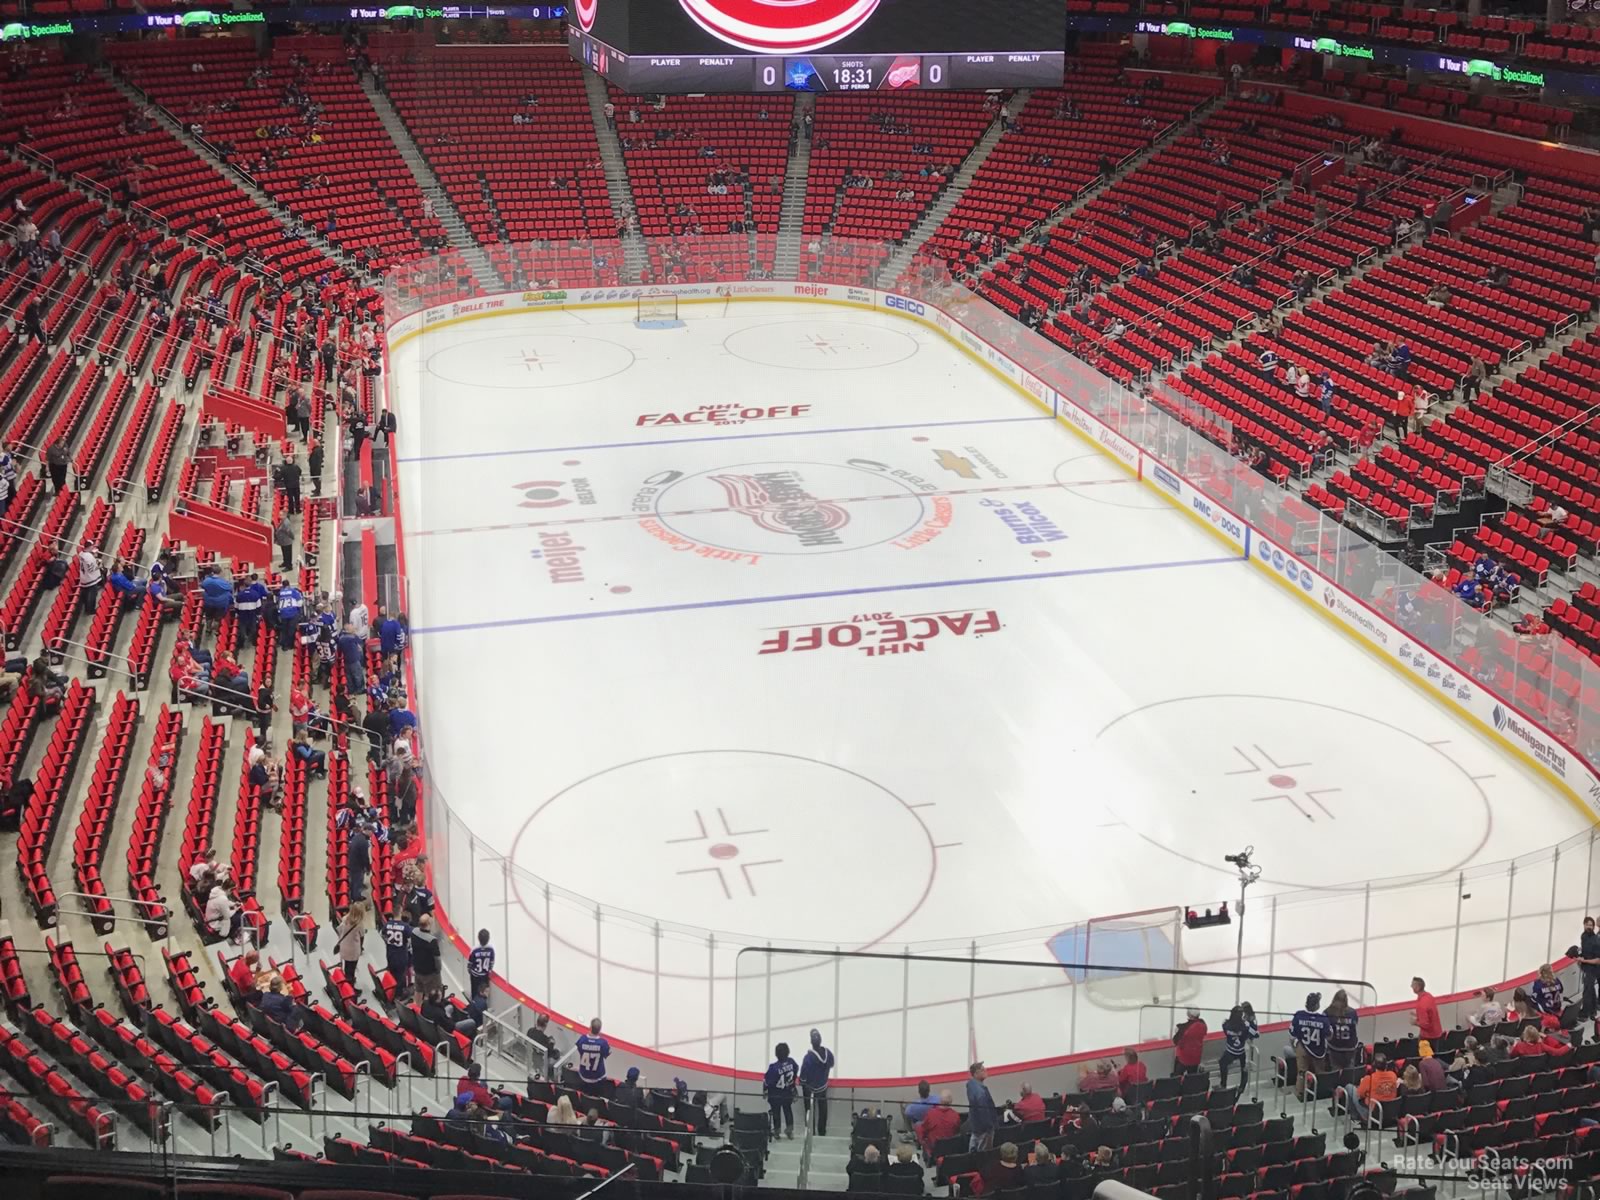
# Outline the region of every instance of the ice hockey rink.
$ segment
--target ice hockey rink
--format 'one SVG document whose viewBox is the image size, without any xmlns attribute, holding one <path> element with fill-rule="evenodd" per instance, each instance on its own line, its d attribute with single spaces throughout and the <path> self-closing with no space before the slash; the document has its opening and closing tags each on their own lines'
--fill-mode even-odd
<svg viewBox="0 0 1600 1200">
<path fill-rule="evenodd" d="M 1452 873 L 1542 848 L 1587 827 L 1581 812 L 1540 778 L 1366 652 L 1155 493 L 923 326 L 886 313 L 771 302 L 684 308 L 683 329 L 637 330 L 630 309 L 504 315 L 431 329 L 394 350 L 389 377 L 398 413 L 404 551 L 430 782 L 456 817 L 442 890 L 456 928 L 491 927 L 510 983 L 575 1020 L 602 1014 L 609 1034 L 689 1059 L 758 1068 L 776 1035 L 798 1046 L 822 1023 L 848 1077 L 959 1069 L 975 1051 L 996 1063 L 1126 1039 L 1130 1021 L 1165 1025 L 1167 1014 L 1101 1014 L 1053 970 L 1047 930 L 1099 915 L 1232 898 L 1238 886 L 1223 856 L 1252 844 L 1265 871 L 1247 925 L 1246 970 L 1372 980 L 1382 1000 L 1403 999 L 1412 973 L 1458 974 L 1462 986 L 1501 979 L 1503 938 L 1473 940 L 1474 913 L 1505 921 L 1508 898 L 1487 885 L 1460 902 Z M 737 949 L 768 944 L 927 952 L 935 941 L 949 954 L 1030 960 L 1028 968 L 798 966 L 772 981 Z M 1232 970 L 1236 928 L 1186 935 L 1186 962 Z M 1547 952 L 1549 889 L 1509 964 L 1530 971 Z M 1289 906 L 1266 928 L 1271 893 L 1330 888 L 1328 904 Z M 1366 892 L 1359 881 L 1435 874 L 1439 889 Z M 1557 919 L 1575 932 L 1580 895 Z"/>
</svg>

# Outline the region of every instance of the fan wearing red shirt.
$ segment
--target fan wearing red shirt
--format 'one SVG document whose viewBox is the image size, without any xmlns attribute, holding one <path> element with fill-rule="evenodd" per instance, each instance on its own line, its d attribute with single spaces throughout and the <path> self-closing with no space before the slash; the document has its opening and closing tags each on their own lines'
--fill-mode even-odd
<svg viewBox="0 0 1600 1200">
<path fill-rule="evenodd" d="M 939 1105 L 929 1111 L 916 1131 L 927 1160 L 932 1163 L 934 1150 L 939 1141 L 955 1136 L 961 1126 L 961 1116 L 953 1106 L 953 1098 L 949 1089 L 940 1092 Z"/>
<path fill-rule="evenodd" d="M 1175 1048 L 1175 1062 L 1173 1074 L 1182 1074 L 1199 1070 L 1207 1027 L 1198 1009 L 1188 1008 L 1186 1020 L 1177 1026 L 1172 1040 Z"/>
<path fill-rule="evenodd" d="M 1538 1055 L 1547 1055 L 1553 1057 L 1564 1057 L 1572 1052 L 1572 1047 L 1552 1035 L 1542 1032 L 1538 1026 L 1531 1023 L 1524 1026 L 1519 1040 L 1512 1045 L 1509 1053 L 1514 1057 L 1528 1057 Z"/>
<path fill-rule="evenodd" d="M 1020 1086 L 1020 1096 L 1011 1108 L 1022 1122 L 1042 1121 L 1045 1117 L 1045 1103 L 1042 1097 L 1035 1093 L 1028 1082 L 1023 1082 Z"/>
<path fill-rule="evenodd" d="M 258 1000 L 260 993 L 256 982 L 259 960 L 259 953 L 252 948 L 237 958 L 229 969 L 230 980 L 243 999 L 248 1003 Z"/>
<path fill-rule="evenodd" d="M 1116 1072 L 1119 1091 L 1125 1095 L 1133 1088 L 1148 1081 L 1148 1072 L 1146 1066 L 1140 1061 L 1136 1050 L 1129 1048 L 1125 1050 L 1125 1064 Z"/>
<path fill-rule="evenodd" d="M 1412 977 L 1411 988 L 1416 997 L 1415 1014 L 1411 1024 L 1417 1027 L 1420 1037 L 1431 1041 L 1443 1038 L 1444 1031 L 1437 1002 L 1433 996 L 1426 990 L 1425 981 L 1420 977 Z"/>
</svg>

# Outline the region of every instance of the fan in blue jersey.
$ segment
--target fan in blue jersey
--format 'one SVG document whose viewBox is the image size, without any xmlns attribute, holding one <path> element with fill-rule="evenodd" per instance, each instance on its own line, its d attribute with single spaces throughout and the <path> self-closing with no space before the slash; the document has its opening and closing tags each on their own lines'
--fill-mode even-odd
<svg viewBox="0 0 1600 1200">
<path fill-rule="evenodd" d="M 1256 1018 L 1252 1006 L 1246 1002 L 1233 1008 L 1222 1026 L 1224 1045 L 1219 1062 L 1220 1086 L 1226 1089 L 1231 1071 L 1236 1065 L 1239 1069 L 1241 1090 L 1248 1084 L 1249 1072 L 1248 1058 L 1249 1044 L 1259 1036 Z"/>
<path fill-rule="evenodd" d="M 763 1090 L 769 1104 L 774 1138 L 780 1134 L 780 1124 L 785 1137 L 792 1140 L 794 1136 L 793 1102 L 800 1067 L 791 1056 L 788 1044 L 780 1042 L 775 1048 L 775 1059 L 766 1070 L 763 1083 Z"/>
<path fill-rule="evenodd" d="M 606 1061 L 611 1051 L 609 1041 L 601 1035 L 602 1023 L 599 1018 L 593 1018 L 590 1024 L 588 1033 L 579 1037 L 576 1042 L 576 1072 L 583 1086 L 581 1090 L 591 1093 L 602 1093 L 608 1090 L 610 1082 L 606 1069 Z"/>
<path fill-rule="evenodd" d="M 381 931 L 386 953 L 386 964 L 388 972 L 395 980 L 397 1001 L 402 1003 L 409 999 L 411 994 L 412 946 L 412 927 L 397 910 L 384 924 Z"/>
<path fill-rule="evenodd" d="M 486 929 L 481 929 L 478 934 L 478 944 L 468 955 L 467 965 L 472 997 L 487 997 L 495 961 L 495 952 L 490 944 L 490 932 Z"/>
<path fill-rule="evenodd" d="M 1307 1073 L 1325 1073 L 1326 1059 L 1331 1024 L 1326 1014 L 1319 1011 L 1321 1003 L 1320 993 L 1312 993 L 1307 996 L 1304 1008 L 1296 1013 L 1291 1020 L 1289 1031 L 1297 1062 L 1296 1097 L 1303 1100 Z"/>
<path fill-rule="evenodd" d="M 1324 1012 L 1330 1024 L 1328 1055 L 1331 1067 L 1336 1070 L 1342 1070 L 1359 1064 L 1361 1046 L 1358 1033 L 1359 1010 L 1350 1005 L 1347 993 L 1344 989 L 1338 989 Z"/>
</svg>

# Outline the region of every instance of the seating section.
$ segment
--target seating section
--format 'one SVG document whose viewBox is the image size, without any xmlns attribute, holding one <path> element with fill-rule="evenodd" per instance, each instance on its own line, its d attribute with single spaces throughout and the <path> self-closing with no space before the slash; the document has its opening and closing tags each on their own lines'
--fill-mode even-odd
<svg viewBox="0 0 1600 1200">
<path fill-rule="evenodd" d="M 658 246 L 651 246 L 653 269 L 661 279 L 675 273 L 686 282 L 702 277 L 698 267 L 712 268 L 705 278 L 726 279 L 731 271 L 772 268 L 795 107 L 791 96 L 673 96 L 658 103 L 611 89 L 610 94 L 642 236 L 673 243 L 677 261 L 666 263 Z M 716 263 L 733 239 L 717 237 L 713 261 L 704 261 L 695 241 L 702 235 L 748 234 L 752 255 L 748 262 Z"/>
<path fill-rule="evenodd" d="M 949 215 L 926 243 L 926 249 L 957 269 L 970 270 L 994 258 L 994 248 L 1006 246 L 1094 184 L 1108 168 L 1114 170 L 1184 120 L 1220 89 L 1221 83 L 1171 76 L 1160 89 L 1149 88 L 1124 76 L 1113 51 L 1120 49 L 1090 44 L 1071 62 L 1062 89 L 1038 89 L 1014 114 L 1016 127 L 1003 135 Z"/>
<path fill-rule="evenodd" d="M 589 251 L 536 244 L 514 251 L 506 243 L 559 243 L 572 239 L 609 242 L 618 236 L 580 67 L 560 48 L 462 47 L 421 48 L 403 59 L 383 60 L 387 94 L 475 239 L 484 244 L 495 267 L 514 283 L 566 282 L 611 285 L 620 281 L 621 247 L 597 276 Z M 473 104 L 464 108 L 458 99 L 471 95 Z"/>
<path fill-rule="evenodd" d="M 874 261 L 862 263 L 864 270 L 883 262 L 945 190 L 987 129 L 998 119 L 998 104 L 972 93 L 874 93 L 868 94 L 830 94 L 817 99 L 802 227 L 802 273 L 837 263 L 845 248 L 830 245 L 833 238 L 877 246 Z"/>
<path fill-rule="evenodd" d="M 200 125 L 204 137 L 296 218 L 377 271 L 426 254 L 446 236 L 436 217 L 425 215 L 422 193 L 356 79 L 342 39 L 328 34 L 275 38 L 270 56 L 262 59 L 248 40 L 232 38 L 159 42 L 111 42 L 108 54 L 120 73 L 185 123 Z"/>
</svg>

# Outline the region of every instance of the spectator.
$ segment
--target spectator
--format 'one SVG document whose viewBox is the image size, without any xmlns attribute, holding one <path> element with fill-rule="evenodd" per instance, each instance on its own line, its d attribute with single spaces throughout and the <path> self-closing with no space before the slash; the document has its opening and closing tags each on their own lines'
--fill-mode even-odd
<svg viewBox="0 0 1600 1200">
<path fill-rule="evenodd" d="M 228 970 L 229 978 L 235 990 L 246 1005 L 260 1001 L 261 995 L 257 978 L 259 966 L 259 953 L 254 949 L 249 949 L 239 956 Z"/>
<path fill-rule="evenodd" d="M 441 950 L 438 938 L 434 931 L 432 917 L 424 913 L 417 920 L 411 934 L 411 963 L 416 989 L 419 995 L 442 988 Z"/>
<path fill-rule="evenodd" d="M 1358 1031 L 1359 1011 L 1350 1005 L 1346 990 L 1341 988 L 1336 991 L 1325 1012 L 1329 1024 L 1328 1039 L 1328 1057 L 1330 1067 L 1335 1070 L 1343 1070 L 1357 1065 L 1361 1046 Z"/>
<path fill-rule="evenodd" d="M 917 1195 L 921 1193 L 924 1176 L 923 1168 L 914 1161 L 915 1148 L 911 1143 L 901 1141 L 894 1147 L 894 1160 L 889 1163 L 885 1173 L 886 1178 L 891 1179 L 916 1180 L 918 1187 Z"/>
<path fill-rule="evenodd" d="M 1564 1004 L 1564 989 L 1560 979 L 1555 974 L 1550 964 L 1540 966 L 1531 990 L 1531 997 L 1545 1028 L 1560 1028 Z"/>
<path fill-rule="evenodd" d="M 1480 1028 L 1495 1028 L 1505 1019 L 1505 1008 L 1495 998 L 1495 990 L 1491 987 L 1484 987 L 1479 994 L 1483 1002 L 1477 1012 L 1468 1017 L 1468 1024 Z"/>
<path fill-rule="evenodd" d="M 956 1136 L 961 1126 L 961 1118 L 953 1104 L 953 1094 L 948 1090 L 941 1090 L 938 1105 L 928 1112 L 915 1131 L 926 1161 L 933 1162 L 937 1145 L 942 1141 Z"/>
<path fill-rule="evenodd" d="M 281 557 L 280 570 L 287 572 L 293 568 L 293 552 L 295 541 L 295 533 L 287 509 L 281 516 L 273 531 L 273 541 L 279 548 Z"/>
<path fill-rule="evenodd" d="M 213 886 L 207 899 L 204 912 L 205 921 L 211 932 L 220 937 L 226 937 L 230 943 L 237 944 L 240 938 L 244 917 L 243 910 L 229 893 L 224 885 L 218 883 Z"/>
<path fill-rule="evenodd" d="M 340 958 L 345 977 L 357 996 L 361 994 L 356 970 L 364 942 L 365 922 L 369 910 L 366 901 L 355 898 L 336 929 L 336 951 Z"/>
<path fill-rule="evenodd" d="M 1231 1070 L 1236 1064 L 1240 1072 L 1240 1089 L 1247 1087 L 1249 1074 L 1248 1055 L 1249 1043 L 1257 1039 L 1259 1035 L 1253 1007 L 1247 1002 L 1233 1008 L 1222 1026 L 1224 1044 L 1219 1061 L 1220 1085 L 1226 1089 Z"/>
<path fill-rule="evenodd" d="M 868 1143 L 863 1150 L 861 1157 L 851 1158 L 846 1167 L 847 1176 L 849 1180 L 847 1190 L 851 1192 L 882 1192 L 884 1172 L 880 1151 L 877 1145 Z"/>
<path fill-rule="evenodd" d="M 1442 1038 L 1444 1031 L 1436 999 L 1426 989 L 1425 981 L 1420 977 L 1412 977 L 1411 988 L 1416 998 L 1414 1016 L 1410 1024 L 1418 1029 L 1418 1036 L 1429 1041 Z"/>
<path fill-rule="evenodd" d="M 335 640 L 335 644 L 343 662 L 347 690 L 354 695 L 366 691 L 365 655 L 366 641 L 357 635 L 351 623 L 347 622 Z"/>
<path fill-rule="evenodd" d="M 981 1173 L 985 1194 L 1003 1192 L 1020 1186 L 1022 1182 L 1022 1171 L 1018 1161 L 1019 1157 L 1018 1147 L 1015 1143 L 1007 1142 L 1000 1146 L 998 1158 L 990 1162 Z"/>
<path fill-rule="evenodd" d="M 968 1114 L 969 1151 L 974 1153 L 992 1148 L 994 1132 L 998 1125 L 998 1113 L 990 1091 L 986 1085 L 986 1069 L 982 1060 L 970 1064 L 966 1090 Z"/>
<path fill-rule="evenodd" d="M 602 1023 L 600 1018 L 596 1017 L 591 1020 L 587 1033 L 580 1036 L 576 1042 L 576 1071 L 584 1092 L 592 1094 L 607 1094 L 612 1083 L 608 1076 L 606 1063 L 611 1051 L 610 1043 L 601 1033 Z"/>
<path fill-rule="evenodd" d="M 467 968 L 471 989 L 471 995 L 475 999 L 481 996 L 487 997 L 495 961 L 495 952 L 490 943 L 490 932 L 486 929 L 480 929 L 477 938 L 477 945 L 468 955 Z"/>
<path fill-rule="evenodd" d="M 312 497 L 317 497 L 321 496 L 322 476 L 325 454 L 321 441 L 317 439 L 311 439 L 308 444 L 308 450 L 307 473 L 309 477 Z"/>
<path fill-rule="evenodd" d="M 581 1124 L 581 1120 L 577 1115 L 570 1095 L 562 1094 L 558 1099 L 554 1107 L 549 1110 L 547 1120 L 549 1124 L 575 1126 Z"/>
<path fill-rule="evenodd" d="M 799 1068 L 791 1056 L 788 1044 L 781 1042 L 776 1045 L 774 1061 L 767 1068 L 763 1082 L 763 1091 L 768 1101 L 774 1139 L 781 1134 L 789 1139 L 793 1140 L 793 1100 Z"/>
<path fill-rule="evenodd" d="M 1455 1085 L 1447 1078 L 1446 1069 L 1442 1059 L 1436 1055 L 1428 1055 L 1419 1059 L 1416 1065 L 1423 1088 L 1429 1092 L 1437 1092 L 1453 1090 Z"/>
<path fill-rule="evenodd" d="M 80 550 L 77 558 L 80 607 L 85 614 L 92 614 L 97 606 L 99 594 L 104 584 L 105 576 L 102 566 L 93 551 L 86 547 Z"/>
<path fill-rule="evenodd" d="M 1297 1069 L 1296 1086 L 1296 1097 L 1304 1100 L 1305 1080 L 1308 1073 L 1325 1074 L 1327 1051 L 1331 1026 L 1328 1016 L 1320 1011 L 1321 998 L 1319 993 L 1309 993 L 1304 1008 L 1292 1016 L 1289 1032 L 1295 1052 Z"/>
<path fill-rule="evenodd" d="M 201 579 L 202 609 L 208 626 L 218 626 L 234 603 L 234 586 L 232 580 L 217 567 L 213 566 L 207 570 Z"/>
<path fill-rule="evenodd" d="M 1572 1053 L 1572 1047 L 1558 1038 L 1553 1033 L 1543 1032 L 1534 1022 L 1524 1025 L 1520 1038 L 1512 1046 L 1510 1052 L 1512 1057 L 1529 1057 L 1543 1055 L 1555 1058 L 1563 1058 Z"/>
<path fill-rule="evenodd" d="M 1593 917 L 1585 916 L 1576 959 L 1579 966 L 1582 985 L 1581 1019 L 1590 1020 L 1600 1013 L 1600 935 L 1596 931 L 1596 923 Z"/>
<path fill-rule="evenodd" d="M 1078 1078 L 1078 1090 L 1085 1093 L 1097 1091 L 1115 1091 L 1118 1086 L 1112 1060 L 1100 1060 L 1092 1064 L 1085 1063 L 1080 1066 Z"/>
<path fill-rule="evenodd" d="M 918 1099 L 906 1105 L 904 1111 L 905 1126 L 913 1131 L 937 1105 L 938 1101 L 931 1096 L 931 1087 L 927 1079 L 922 1079 L 917 1084 Z"/>
<path fill-rule="evenodd" d="M 1137 1051 L 1129 1046 L 1124 1052 L 1124 1063 L 1117 1073 L 1118 1090 L 1126 1097 L 1134 1088 L 1148 1081 L 1148 1070 L 1140 1060 Z"/>
<path fill-rule="evenodd" d="M 276 480 L 285 495 L 287 514 L 298 515 L 302 510 L 301 489 L 302 471 L 291 448 L 277 468 Z"/>
<path fill-rule="evenodd" d="M 638 1067 L 629 1067 L 622 1082 L 617 1088 L 613 1098 L 614 1103 L 637 1109 L 647 1107 L 647 1092 Z M 547 1014 L 540 1013 L 541 1017 L 548 1021 Z"/>
<path fill-rule="evenodd" d="M 1055 1157 L 1045 1143 L 1039 1142 L 1034 1145 L 1031 1163 L 1023 1168 L 1023 1183 L 1030 1188 L 1041 1187 L 1054 1190 L 1060 1178 L 1060 1167 Z"/>
<path fill-rule="evenodd" d="M 818 1136 L 826 1136 L 828 1109 L 828 1082 L 836 1061 L 833 1052 L 823 1045 L 822 1036 L 819 1030 L 813 1028 L 809 1034 L 810 1046 L 802 1061 L 800 1076 L 805 1112 L 810 1113 L 814 1105 L 816 1110 L 813 1128 Z"/>
<path fill-rule="evenodd" d="M 1399 1096 L 1399 1078 L 1390 1067 L 1388 1060 L 1383 1054 L 1377 1054 L 1374 1060 L 1373 1069 L 1356 1084 L 1348 1084 L 1343 1087 L 1348 1109 L 1363 1123 L 1371 1123 L 1379 1113 L 1379 1106 L 1393 1103 Z"/>
<path fill-rule="evenodd" d="M 219 882 L 225 884 L 229 881 L 229 866 L 219 863 L 217 851 L 214 847 L 208 847 L 202 857 L 196 859 L 189 868 L 190 886 L 202 895 L 208 896 L 212 885 Z"/>
<path fill-rule="evenodd" d="M 1024 1081 L 1020 1085 L 1019 1097 L 1012 1107 L 1018 1119 L 1025 1123 L 1043 1120 L 1045 1116 L 1045 1106 L 1043 1098 L 1036 1093 L 1028 1082 Z"/>
<path fill-rule="evenodd" d="M 476 1061 L 467 1066 L 464 1076 L 458 1081 L 457 1102 L 464 1096 L 472 1103 L 490 1110 L 510 1110 L 514 1102 L 513 1097 L 488 1089 L 482 1082 L 482 1065 Z M 577 1124 L 576 1116 L 570 1120 L 557 1122 L 567 1124 Z M 571 1103 L 567 1096 L 561 1096 L 567 1102 L 569 1114 L 571 1111 Z"/>
<path fill-rule="evenodd" d="M 412 996 L 413 938 L 414 930 L 397 909 L 383 925 L 381 931 L 386 953 L 386 969 L 395 981 L 395 999 L 397 1003 L 404 1003 Z"/>
<path fill-rule="evenodd" d="M 54 493 L 58 495 L 62 493 L 66 486 L 69 461 L 69 452 L 65 442 L 58 438 L 49 445 L 46 451 L 46 467 L 54 488 Z"/>
<path fill-rule="evenodd" d="M 1186 1014 L 1186 1019 L 1176 1027 L 1172 1040 L 1175 1048 L 1173 1074 L 1178 1075 L 1201 1070 L 1201 1059 L 1207 1027 L 1198 1009 L 1188 1008 Z"/>
<path fill-rule="evenodd" d="M 270 981 L 268 992 L 260 998 L 260 1009 L 263 1014 L 282 1025 L 291 1033 L 299 1031 L 304 1022 L 305 1010 L 284 993 L 285 984 L 281 976 L 275 974 Z"/>
</svg>

